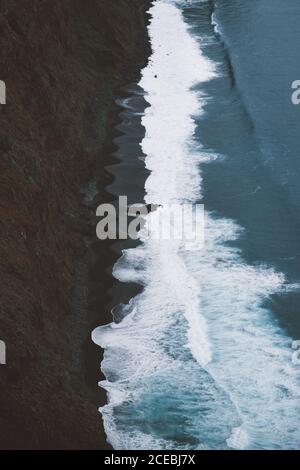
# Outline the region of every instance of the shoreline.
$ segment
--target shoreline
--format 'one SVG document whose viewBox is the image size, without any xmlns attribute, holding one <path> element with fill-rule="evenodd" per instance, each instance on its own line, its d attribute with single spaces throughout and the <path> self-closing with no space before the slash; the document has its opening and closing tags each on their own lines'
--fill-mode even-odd
<svg viewBox="0 0 300 470">
<path fill-rule="evenodd" d="M 127 303 L 143 289 L 140 285 L 129 283 L 123 284 L 113 277 L 112 270 L 116 262 L 122 254 L 122 250 L 137 244 L 132 242 L 114 240 L 100 241 L 94 237 L 88 244 L 86 266 L 87 270 L 88 310 L 90 333 L 85 342 L 84 359 L 86 367 L 86 380 L 88 385 L 94 389 L 94 398 L 98 408 L 108 403 L 107 391 L 100 386 L 99 382 L 106 379 L 101 369 L 104 350 L 92 341 L 91 334 L 97 327 L 106 325 L 113 321 L 112 308 L 121 302 Z M 89 213 L 89 222 L 92 226 L 94 231 L 98 220 L 95 215 L 98 204 L 113 202 L 117 196 L 107 188 L 118 179 L 116 168 L 121 161 L 116 155 L 120 148 L 116 142 L 118 138 L 124 136 L 123 132 L 117 128 L 124 122 L 121 115 L 125 108 L 119 102 L 133 95 L 127 88 L 139 82 L 142 72 L 151 54 L 150 42 L 146 31 L 148 41 L 143 48 L 143 53 L 136 72 L 129 78 L 118 86 L 114 93 L 114 99 L 107 113 L 105 131 L 105 137 L 100 157 L 95 170 L 96 179 L 91 180 L 84 193 L 90 193 L 86 202 L 86 206 Z M 97 409 L 101 426 L 101 449 L 114 449 L 107 440 L 101 412 Z M 148 173 L 145 168 L 144 178 L 140 183 L 143 187 Z M 148 6 L 147 10 L 152 4 L 152 0 L 143 4 Z M 146 11 L 146 28 L 149 20 L 148 14 Z M 140 122 L 141 129 L 145 130 Z M 110 293 L 112 288 L 115 294 Z"/>
<path fill-rule="evenodd" d="M 90 305 L 89 310 L 92 314 L 93 320 L 93 327 L 91 332 L 99 327 L 110 323 L 114 321 L 111 309 L 121 303 L 126 304 L 143 289 L 140 285 L 132 283 L 122 283 L 113 277 L 112 270 L 116 262 L 122 255 L 122 250 L 138 244 L 129 240 L 112 240 L 102 241 L 96 240 L 90 247 L 90 269 L 89 285 L 90 297 Z M 101 180 L 105 179 L 105 185 L 98 181 L 97 187 L 98 191 L 91 204 L 94 214 L 98 204 L 116 201 L 118 195 L 108 188 L 115 183 L 120 183 L 124 189 L 123 193 L 127 196 L 126 185 L 127 181 L 121 178 L 117 167 L 125 161 L 116 155 L 124 149 L 124 145 L 115 142 L 119 138 L 126 143 L 128 135 L 117 127 L 123 124 L 122 114 L 126 109 L 119 103 L 124 99 L 132 97 L 133 93 L 125 89 L 137 84 L 143 67 L 141 67 L 140 72 L 133 82 L 121 87 L 109 114 L 108 125 L 103 152 L 106 156 L 105 163 Z M 89 370 L 88 380 L 95 383 L 107 379 L 100 368 L 103 358 L 104 350 L 91 341 L 87 351 L 87 357 L 90 365 Z M 135 202 L 143 202 L 138 199 L 144 191 L 144 183 L 148 174 L 145 167 L 143 173 L 138 175 L 136 183 L 136 193 L 140 193 Z M 107 391 L 97 384 L 101 398 L 101 407 L 108 403 Z M 130 126 L 143 133 L 144 129 L 140 121 L 139 126 Z M 100 317 L 99 313 L 99 305 L 104 305 Z M 137 161 L 136 166 L 138 165 L 138 156 L 134 155 Z M 139 145 L 139 137 L 135 142 Z M 111 444 L 107 444 L 109 449 Z"/>
</svg>

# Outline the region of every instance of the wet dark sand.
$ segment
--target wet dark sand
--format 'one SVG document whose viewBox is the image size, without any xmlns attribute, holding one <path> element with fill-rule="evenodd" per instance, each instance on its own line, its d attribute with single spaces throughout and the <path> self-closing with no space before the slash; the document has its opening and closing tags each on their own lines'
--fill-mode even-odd
<svg viewBox="0 0 300 470">
<path fill-rule="evenodd" d="M 144 186 L 148 173 L 144 166 L 143 155 L 140 144 L 144 136 L 144 129 L 141 123 L 142 114 L 147 105 L 141 89 L 135 83 L 122 89 L 108 118 L 106 139 L 103 152 L 102 166 L 97 169 L 96 192 L 89 204 L 95 228 L 99 219 L 95 218 L 96 209 L 100 204 L 110 202 L 116 204 L 120 195 L 128 196 L 128 204 L 144 203 Z M 108 240 L 104 241 L 96 240 L 91 243 L 89 250 L 89 313 L 92 329 L 113 322 L 111 309 L 121 303 L 126 303 L 141 291 L 141 287 L 133 283 L 122 283 L 113 277 L 112 270 L 115 263 L 122 254 L 122 250 L 136 246 L 137 242 L 129 240 Z M 100 369 L 103 356 L 103 350 L 99 356 L 99 348 L 88 337 L 86 351 L 87 380 L 92 387 L 105 378 Z M 105 404 L 107 399 L 105 390 L 99 387 L 101 403 L 99 405 Z M 134 103 L 134 111 L 123 107 L 128 98 Z M 139 115 L 134 115 L 137 110 Z"/>
</svg>

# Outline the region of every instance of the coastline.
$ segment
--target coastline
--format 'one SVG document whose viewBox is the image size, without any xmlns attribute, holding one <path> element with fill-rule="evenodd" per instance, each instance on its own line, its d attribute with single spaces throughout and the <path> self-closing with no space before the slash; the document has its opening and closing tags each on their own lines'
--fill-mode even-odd
<svg viewBox="0 0 300 470">
<path fill-rule="evenodd" d="M 5 155 L 1 186 L 6 207 L 1 214 L 1 256 L 5 261 L 1 267 L 2 272 L 0 331 L 8 346 L 8 362 L 0 371 L 0 449 L 108 449 L 98 407 L 105 399 L 105 394 L 97 385 L 100 375 L 99 348 L 93 345 L 90 338 L 91 330 L 101 322 L 108 320 L 99 306 L 90 312 L 89 276 L 90 256 L 89 248 L 94 237 L 95 226 L 86 205 L 83 187 L 98 173 L 98 191 L 102 202 L 106 201 L 105 188 L 107 184 L 104 168 L 109 155 L 116 116 L 114 101 L 118 96 L 120 87 L 135 79 L 149 55 L 149 46 L 146 29 L 148 2 L 123 2 L 105 7 L 92 1 L 83 8 L 81 3 L 39 3 L 31 10 L 32 42 L 33 54 L 27 43 L 14 41 L 19 61 L 7 69 L 4 78 L 9 87 L 8 103 L 1 114 L 0 150 Z M 12 2 L 11 11 L 0 13 L 4 34 L 4 43 L 10 41 L 12 30 L 24 13 Z M 49 30 L 40 31 L 40 15 L 45 15 L 45 5 L 52 20 Z M 28 102 L 35 70 L 38 63 L 46 66 L 35 79 L 35 92 L 32 103 Z M 102 8 L 112 29 L 108 37 L 104 37 Z M 99 269 L 104 279 L 108 258 L 104 249 Z M 27 53 L 28 64 L 22 75 L 22 88 L 18 81 Z M 31 169 L 30 164 L 42 167 L 42 172 L 37 175 Z M 13 232 L 21 226 L 23 236 L 17 239 Z M 45 51 L 41 58 L 36 51 L 42 43 Z M 9 63 L 10 57 L 4 47 L 5 57 L 0 62 Z M 28 172 L 23 167 L 23 152 L 27 157 Z M 55 103 L 62 103 L 62 115 L 55 107 Z M 123 29 L 119 29 L 118 21 L 127 22 Z M 109 280 L 102 285 L 105 292 L 109 287 Z M 112 48 L 98 55 L 103 46 Z M 20 99 L 25 107 L 25 113 L 21 114 Z M 26 181 L 18 173 L 20 169 L 26 176 Z M 62 55 L 59 71 L 55 68 Z M 52 64 L 54 50 L 58 58 Z M 43 110 L 43 119 L 40 118 L 40 106 Z M 57 168 L 51 163 L 57 158 Z M 11 162 L 16 162 L 15 168 L 11 169 Z M 52 120 L 47 124 L 48 113 Z M 18 39 L 19 29 L 14 37 Z M 58 32 L 51 31 L 57 26 Z M 79 40 L 80 50 L 76 47 Z"/>
<path fill-rule="evenodd" d="M 125 109 L 122 105 L 123 100 L 132 98 L 135 94 L 129 90 L 132 86 L 136 87 L 139 80 L 140 72 L 132 83 L 122 86 L 111 110 L 109 115 L 106 139 L 103 150 L 105 157 L 103 173 L 97 182 L 97 192 L 91 202 L 91 206 L 95 215 L 97 206 L 103 202 L 115 202 L 120 195 L 127 195 L 129 203 L 138 202 L 143 202 L 144 184 L 148 173 L 143 163 L 138 158 L 138 150 L 133 153 L 134 162 L 134 187 L 130 195 L 130 176 L 124 177 L 119 167 L 123 165 L 126 173 L 127 158 L 118 155 L 126 154 L 126 145 L 131 141 L 130 134 L 120 130 L 127 116 L 123 116 Z M 112 270 L 116 262 L 122 255 L 122 250 L 136 246 L 138 242 L 127 240 L 110 240 L 102 241 L 96 240 L 91 244 L 89 257 L 90 261 L 89 290 L 90 294 L 89 311 L 93 317 L 92 330 L 118 320 L 113 318 L 112 309 L 121 303 L 126 304 L 142 290 L 142 286 L 134 283 L 123 283 L 113 277 Z M 99 346 L 90 341 L 87 350 L 87 355 L 89 366 L 89 381 L 93 381 L 94 385 L 107 379 L 100 368 L 103 358 L 104 351 L 101 347 L 99 356 Z M 144 129 L 141 122 L 137 122 L 129 127 L 134 134 L 139 133 L 144 134 Z M 101 406 L 107 405 L 108 401 L 107 392 L 98 384 L 99 393 L 101 397 Z M 148 105 L 142 96 L 139 100 L 142 110 Z M 136 137 L 135 142 L 138 147 L 142 137 Z M 114 188 L 114 183 L 120 187 L 120 194 Z M 104 306 L 99 316 L 99 305 Z M 95 219 L 93 225 L 97 225 Z"/>
<path fill-rule="evenodd" d="M 131 94 L 124 89 L 132 83 L 138 82 L 142 71 L 148 60 L 151 52 L 147 29 L 147 23 L 149 19 L 147 12 L 154 0 L 147 0 L 139 7 L 141 18 L 140 31 L 136 31 L 147 39 L 135 46 L 136 50 L 133 56 L 138 58 L 128 67 L 126 79 L 119 79 L 111 93 L 103 125 L 103 135 L 102 144 L 93 173 L 93 178 L 82 189 L 87 222 L 82 232 L 85 237 L 85 248 L 83 256 L 79 258 L 75 274 L 74 299 L 73 306 L 75 314 L 78 320 L 77 327 L 81 324 L 86 334 L 80 361 L 87 386 L 91 392 L 90 399 L 96 407 L 96 417 L 99 421 L 99 433 L 96 437 L 98 441 L 97 449 L 102 450 L 113 449 L 107 439 L 99 407 L 107 404 L 107 393 L 98 383 L 106 378 L 100 369 L 104 351 L 90 339 L 92 331 L 100 325 L 104 325 L 112 322 L 112 315 L 111 310 L 114 305 L 115 298 L 109 293 L 114 286 L 117 291 L 121 283 L 112 276 L 112 268 L 121 254 L 122 249 L 130 243 L 121 244 L 116 241 L 99 242 L 95 236 L 95 229 L 97 221 L 95 215 L 98 204 L 112 202 L 116 197 L 107 189 L 118 176 L 107 168 L 116 165 L 121 161 L 115 155 L 119 147 L 114 140 L 124 134 L 117 128 L 122 122 L 121 114 L 124 108 L 117 102 Z M 127 284 L 123 292 L 122 301 L 127 302 L 141 290 L 140 286 Z M 79 320 L 86 316 L 88 324 Z"/>
</svg>

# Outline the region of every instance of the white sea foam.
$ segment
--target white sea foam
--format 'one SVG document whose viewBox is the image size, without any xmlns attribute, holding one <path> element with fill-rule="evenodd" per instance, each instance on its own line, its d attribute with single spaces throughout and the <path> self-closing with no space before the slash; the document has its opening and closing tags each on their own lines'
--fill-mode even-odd
<svg viewBox="0 0 300 470">
<path fill-rule="evenodd" d="M 145 290 L 126 307 L 127 315 L 119 325 L 113 324 L 97 329 L 93 334 L 94 341 L 106 349 L 101 367 L 108 380 L 101 384 L 109 391 L 109 404 L 102 409 L 107 433 L 114 446 L 139 446 L 138 442 L 125 444 L 123 439 L 130 439 L 122 434 L 122 444 L 120 444 L 120 434 L 113 416 L 113 408 L 125 397 L 131 400 L 143 391 L 135 385 L 145 377 L 150 377 L 158 373 L 162 374 L 178 365 L 176 359 L 165 350 L 170 346 L 165 337 L 169 329 L 174 330 L 174 321 L 178 321 L 186 332 L 181 347 L 191 351 L 199 364 L 203 365 L 209 362 L 211 355 L 204 318 L 198 313 L 199 287 L 186 269 L 179 251 L 184 248 L 181 241 L 162 242 L 145 239 L 141 246 L 124 252 L 122 257 L 115 265 L 114 276 L 125 282 L 132 281 L 144 284 Z M 196 42 L 191 38 L 178 8 L 168 1 L 157 1 L 152 9 L 152 21 L 149 29 L 153 52 L 150 62 L 145 70 L 140 84 L 146 93 L 146 98 L 150 105 L 142 119 L 147 133 L 141 145 L 146 156 L 145 165 L 152 172 L 146 183 L 146 201 L 150 203 L 167 204 L 196 202 L 201 184 L 197 163 L 206 155 L 194 154 L 189 150 L 195 127 L 193 115 L 201 113 L 201 106 L 204 102 L 197 93 L 191 91 L 191 87 L 198 82 L 208 80 L 213 77 L 214 67 L 201 53 Z M 134 433 L 135 441 L 141 439 Z M 187 322 L 188 328 L 184 327 L 183 320 Z M 141 440 L 144 446 L 149 441 Z M 172 447 L 171 443 L 163 445 Z"/>
<path fill-rule="evenodd" d="M 197 259 L 192 255 L 185 254 L 186 265 L 194 274 L 201 286 L 201 311 L 205 314 L 211 346 L 213 353 L 211 362 L 205 368 L 227 392 L 236 406 L 243 421 L 239 434 L 243 443 L 251 448 L 298 448 L 300 435 L 297 424 L 297 417 L 300 411 L 299 394 L 299 381 L 297 371 L 291 361 L 291 339 L 283 333 L 268 309 L 261 305 L 272 294 L 285 289 L 284 276 L 264 266 L 256 267 L 250 266 L 244 263 L 238 250 L 227 245 L 226 242 L 234 240 L 239 236 L 240 228 L 231 221 L 224 219 L 215 219 L 208 215 L 206 222 L 206 239 L 205 248 Z M 237 434 L 234 433 L 234 442 L 237 443 Z M 227 443 L 233 443 L 232 435 Z"/>
<path fill-rule="evenodd" d="M 241 427 L 233 428 L 231 436 L 227 439 L 227 443 L 228 447 L 234 449 L 238 450 L 242 450 L 246 448 L 248 443 L 248 437 Z"/>
<path fill-rule="evenodd" d="M 122 282 L 138 282 L 144 286 L 143 292 L 122 307 L 125 317 L 120 323 L 97 328 L 93 333 L 93 340 L 105 349 L 102 367 L 106 380 L 100 384 L 108 391 L 109 401 L 101 410 L 109 440 L 115 449 L 143 449 L 264 448 L 295 448 L 299 442 L 296 417 L 299 411 L 297 376 L 290 357 L 289 340 L 275 323 L 267 309 L 262 307 L 263 300 L 285 286 L 283 276 L 264 266 L 255 267 L 245 264 L 238 250 L 227 244 L 240 235 L 241 229 L 233 221 L 214 218 L 212 214 L 206 214 L 205 249 L 196 253 L 192 247 L 180 241 L 160 241 L 146 239 L 136 248 L 124 251 L 114 268 L 114 276 Z M 176 3 L 170 0 L 158 0 L 151 9 L 152 19 L 149 29 L 153 54 L 140 82 L 150 106 L 142 119 L 147 133 L 142 143 L 146 166 L 151 172 L 146 184 L 146 202 L 162 205 L 197 201 L 201 193 L 201 177 L 199 165 L 212 159 L 211 153 L 194 145 L 195 116 L 202 113 L 206 98 L 192 89 L 193 85 L 213 78 L 217 68 L 202 54 L 197 42 L 190 34 Z"/>
<path fill-rule="evenodd" d="M 195 92 L 191 92 L 191 87 L 197 83 L 206 81 L 214 77 L 214 65 L 202 55 L 197 43 L 190 35 L 178 9 L 168 2 L 157 2 L 154 8 L 150 34 L 153 51 L 153 56 L 148 66 L 144 71 L 141 85 L 147 92 L 147 100 L 151 106 L 146 111 L 143 121 L 146 131 L 146 136 L 142 143 L 143 152 L 147 155 L 146 166 L 151 172 L 146 184 L 146 202 L 173 203 L 187 201 L 195 201 L 199 193 L 200 185 L 200 175 L 196 164 L 201 158 L 201 154 L 194 155 L 187 147 L 192 143 L 195 126 L 193 116 L 200 113 L 205 103 L 205 99 Z"/>
</svg>

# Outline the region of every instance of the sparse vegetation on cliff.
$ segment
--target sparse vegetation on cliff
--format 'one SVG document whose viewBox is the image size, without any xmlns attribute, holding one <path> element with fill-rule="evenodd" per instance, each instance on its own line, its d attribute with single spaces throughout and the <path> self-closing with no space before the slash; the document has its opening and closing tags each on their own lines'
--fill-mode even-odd
<svg viewBox="0 0 300 470">
<path fill-rule="evenodd" d="M 112 104 L 117 87 L 135 74 L 142 59 L 146 54 L 145 2 L 137 0 L 3 0 L 0 4 L 0 77 L 7 85 L 7 103 L 0 108 L 0 300 L 0 337 L 7 343 L 7 365 L 0 368 L 0 448 L 102 448 L 106 439 L 101 434 L 101 419 L 97 411 L 96 384 L 94 392 L 85 381 L 82 360 L 82 347 L 89 333 L 89 323 L 84 317 L 77 329 L 73 316 L 72 296 L 76 263 L 84 251 L 82 231 L 85 226 L 85 208 L 79 192 L 95 169 L 97 158 L 101 165 L 101 146 L 103 142 L 107 111 Z"/>
</svg>

